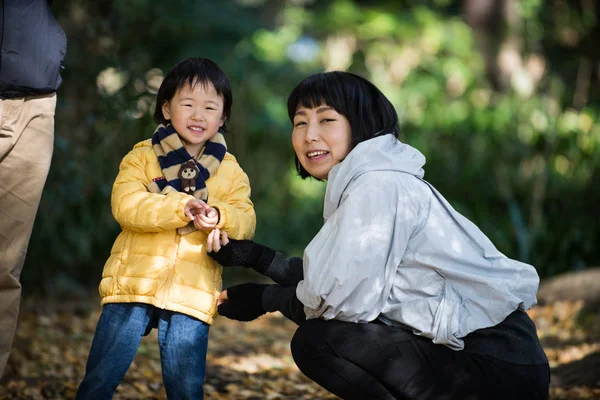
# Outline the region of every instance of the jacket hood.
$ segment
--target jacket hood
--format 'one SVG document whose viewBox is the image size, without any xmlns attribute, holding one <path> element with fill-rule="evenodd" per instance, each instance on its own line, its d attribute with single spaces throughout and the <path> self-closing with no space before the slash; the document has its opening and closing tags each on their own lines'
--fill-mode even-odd
<svg viewBox="0 0 600 400">
<path fill-rule="evenodd" d="M 360 143 L 351 151 L 343 161 L 332 168 L 328 175 L 328 180 L 325 197 L 324 214 L 325 220 L 339 206 L 343 193 L 350 182 L 365 173 L 375 171 L 394 171 L 411 174 L 420 179 L 424 177 L 423 167 L 426 161 L 425 156 L 417 149 L 401 142 L 391 134 L 386 134 Z"/>
</svg>

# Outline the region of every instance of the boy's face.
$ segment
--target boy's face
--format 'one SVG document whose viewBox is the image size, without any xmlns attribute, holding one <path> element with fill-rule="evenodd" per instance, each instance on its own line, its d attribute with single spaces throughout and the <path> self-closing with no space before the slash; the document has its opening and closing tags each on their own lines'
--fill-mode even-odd
<svg viewBox="0 0 600 400">
<path fill-rule="evenodd" d="M 224 123 L 223 114 L 223 101 L 222 97 L 218 95 L 212 84 L 195 84 L 192 88 L 189 84 L 177 91 L 171 100 L 163 104 L 162 109 L 164 118 L 170 121 L 182 140 L 187 151 L 193 156 L 197 156 L 208 140 L 214 137 L 218 130 Z"/>
</svg>

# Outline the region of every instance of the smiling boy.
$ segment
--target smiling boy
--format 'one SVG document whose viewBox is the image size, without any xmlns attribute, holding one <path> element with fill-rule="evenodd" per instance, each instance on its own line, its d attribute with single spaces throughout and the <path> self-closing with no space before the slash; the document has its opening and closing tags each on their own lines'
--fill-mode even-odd
<svg viewBox="0 0 600 400">
<path fill-rule="evenodd" d="M 217 64 L 204 58 L 192 58 L 179 63 L 169 71 L 159 89 L 154 117 L 159 125 L 151 139 L 140 142 L 124 157 L 112 191 L 112 205 L 113 215 L 122 228 L 104 268 L 99 289 L 103 307 L 91 348 L 84 378 L 77 392 L 77 399 L 111 398 L 133 360 L 142 337 L 157 327 L 164 384 L 168 398 L 202 399 L 209 327 L 216 314 L 216 303 L 222 284 L 221 275 L 222 267 L 206 255 L 206 237 L 215 227 L 240 240 L 253 237 L 256 222 L 248 178 L 232 155 L 228 153 L 223 133 L 231 111 L 232 96 L 229 79 Z"/>
</svg>

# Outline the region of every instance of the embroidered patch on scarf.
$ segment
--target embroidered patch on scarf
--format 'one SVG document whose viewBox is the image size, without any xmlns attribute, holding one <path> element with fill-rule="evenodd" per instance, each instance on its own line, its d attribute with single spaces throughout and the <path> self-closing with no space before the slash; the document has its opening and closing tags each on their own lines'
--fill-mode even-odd
<svg viewBox="0 0 600 400">
<path fill-rule="evenodd" d="M 166 194 L 172 191 L 177 191 L 187 193 L 204 202 L 208 201 L 208 191 L 205 183 L 216 171 L 225 155 L 227 148 L 223 135 L 219 132 L 205 144 L 204 151 L 197 162 L 186 150 L 177 132 L 171 124 L 166 125 L 160 124 L 152 136 L 152 144 L 162 170 L 163 177 L 154 179 L 148 185 L 149 192 Z M 196 230 L 192 221 L 187 227 L 177 229 L 181 235 Z"/>
</svg>

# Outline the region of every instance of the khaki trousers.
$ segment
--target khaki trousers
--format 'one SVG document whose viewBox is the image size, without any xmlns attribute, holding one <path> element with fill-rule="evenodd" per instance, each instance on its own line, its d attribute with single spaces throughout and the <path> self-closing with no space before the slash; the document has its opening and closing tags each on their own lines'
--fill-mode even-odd
<svg viewBox="0 0 600 400">
<path fill-rule="evenodd" d="M 10 99 L 0 99 L 0 378 L 3 374 L 10 352 L 17 324 L 21 293 L 21 285 L 19 280 L 34 222 L 49 169 L 53 150 L 54 136 L 54 116 L 56 104 L 56 94 Z"/>
</svg>

